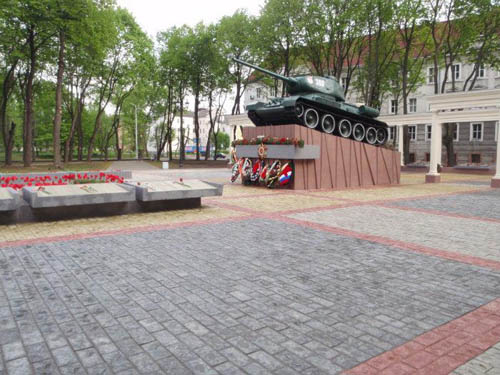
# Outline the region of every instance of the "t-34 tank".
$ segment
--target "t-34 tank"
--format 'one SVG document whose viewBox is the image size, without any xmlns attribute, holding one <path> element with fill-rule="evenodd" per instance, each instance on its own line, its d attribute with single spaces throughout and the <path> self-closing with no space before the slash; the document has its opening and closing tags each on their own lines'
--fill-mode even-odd
<svg viewBox="0 0 500 375">
<path fill-rule="evenodd" d="M 285 83 L 289 97 L 273 98 L 267 103 L 260 102 L 247 106 L 248 116 L 253 123 L 257 126 L 290 124 L 297 123 L 312 129 L 321 130 L 326 133 L 338 135 L 345 138 L 350 138 L 373 145 L 384 145 L 388 138 L 388 127 L 386 123 L 376 120 L 379 115 L 379 110 L 363 105 L 359 106 L 345 102 L 344 93 L 336 78 L 328 76 L 324 77 L 307 75 L 292 77 L 285 77 L 241 60 L 233 58 L 235 62 L 244 65 L 281 80 Z"/>
</svg>

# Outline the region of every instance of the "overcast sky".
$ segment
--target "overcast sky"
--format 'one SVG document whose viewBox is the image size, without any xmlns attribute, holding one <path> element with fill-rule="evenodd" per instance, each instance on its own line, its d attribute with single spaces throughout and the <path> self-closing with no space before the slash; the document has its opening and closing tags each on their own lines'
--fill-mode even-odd
<svg viewBox="0 0 500 375">
<path fill-rule="evenodd" d="M 134 16 L 139 24 L 150 36 L 155 37 L 159 31 L 163 31 L 172 26 L 180 26 L 184 24 L 192 26 L 202 21 L 207 24 L 215 22 L 226 15 L 231 15 L 238 9 L 243 8 L 247 9 L 250 14 L 256 15 L 260 12 L 260 7 L 264 4 L 264 0 L 213 0 L 213 1 L 201 0 L 116 0 L 119 6 L 127 8 Z"/>
</svg>

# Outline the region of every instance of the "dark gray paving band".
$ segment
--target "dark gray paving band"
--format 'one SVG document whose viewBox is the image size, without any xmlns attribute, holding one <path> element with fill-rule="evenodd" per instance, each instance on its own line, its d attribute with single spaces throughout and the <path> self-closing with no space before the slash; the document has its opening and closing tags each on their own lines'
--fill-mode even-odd
<svg viewBox="0 0 500 375">
<path fill-rule="evenodd" d="M 500 273 L 460 263 L 403 251 L 381 245 L 275 221 L 251 220 L 240 222 L 182 228 L 163 231 L 0 249 L 0 343 L 2 350 L 0 373 L 27 374 L 31 368 L 37 373 L 121 373 L 226 374 L 246 373 L 301 374 L 334 374 L 405 342 L 424 332 L 455 318 L 500 296 Z"/>
<path fill-rule="evenodd" d="M 392 204 L 400 206 L 423 209 L 442 211 L 451 213 L 481 217 L 487 218 L 500 219 L 500 190 L 490 190 L 478 192 L 467 193 L 431 198 L 427 198 L 396 202 Z"/>
</svg>

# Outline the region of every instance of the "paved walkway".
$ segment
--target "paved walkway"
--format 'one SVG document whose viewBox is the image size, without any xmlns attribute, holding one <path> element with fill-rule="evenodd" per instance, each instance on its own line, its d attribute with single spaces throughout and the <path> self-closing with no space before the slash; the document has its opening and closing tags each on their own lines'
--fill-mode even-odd
<svg viewBox="0 0 500 375">
<path fill-rule="evenodd" d="M 339 374 L 500 374 L 500 216 L 500 191 L 489 189 L 481 176 L 445 175 L 446 183 L 435 185 L 420 184 L 422 175 L 403 175 L 404 186 L 331 192 L 293 192 L 227 185 L 223 197 L 206 199 L 200 209 L 50 223 L 0 227 L 0 374 Z M 220 180 L 229 173 L 225 170 L 197 171 L 202 178 Z M 178 178 L 170 171 L 150 177 Z"/>
</svg>

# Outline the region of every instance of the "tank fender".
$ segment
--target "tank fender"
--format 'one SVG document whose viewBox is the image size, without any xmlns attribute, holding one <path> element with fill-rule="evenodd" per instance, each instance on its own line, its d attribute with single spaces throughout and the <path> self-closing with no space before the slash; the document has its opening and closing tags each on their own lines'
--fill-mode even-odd
<svg viewBox="0 0 500 375">
<path fill-rule="evenodd" d="M 363 105 L 359 107 L 360 114 L 369 117 L 374 118 L 378 117 L 380 113 L 379 110 L 376 109 L 365 105 Z"/>
</svg>

